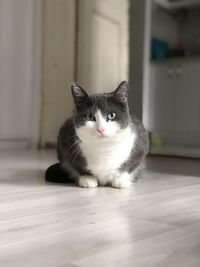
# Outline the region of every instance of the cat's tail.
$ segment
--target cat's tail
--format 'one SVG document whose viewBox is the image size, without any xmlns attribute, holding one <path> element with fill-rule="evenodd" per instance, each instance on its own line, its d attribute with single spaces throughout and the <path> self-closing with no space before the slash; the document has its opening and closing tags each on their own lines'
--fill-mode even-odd
<svg viewBox="0 0 200 267">
<path fill-rule="evenodd" d="M 70 175 L 61 168 L 59 163 L 55 163 L 57 164 L 54 164 L 49 167 L 48 168 L 45 173 L 45 180 L 49 182 L 60 183 L 69 183 L 74 182 L 70 177 Z"/>
</svg>

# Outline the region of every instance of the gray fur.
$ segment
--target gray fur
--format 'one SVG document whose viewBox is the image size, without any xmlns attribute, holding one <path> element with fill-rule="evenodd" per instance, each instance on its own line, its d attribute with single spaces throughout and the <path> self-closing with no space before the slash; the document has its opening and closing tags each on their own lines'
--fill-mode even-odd
<svg viewBox="0 0 200 267">
<path fill-rule="evenodd" d="M 79 175 L 92 175 L 92 173 L 87 170 L 87 162 L 83 155 L 79 145 L 81 142 L 76 134 L 75 129 L 81 127 L 86 122 L 86 114 L 91 111 L 95 112 L 96 108 L 100 109 L 103 114 L 107 114 L 111 112 L 118 114 L 116 121 L 120 124 L 121 129 L 125 128 L 129 125 L 136 134 L 136 142 L 134 147 L 131 152 L 129 159 L 120 166 L 119 165 L 119 170 L 131 173 L 139 169 L 143 160 L 148 152 L 149 143 L 148 139 L 148 135 L 141 122 L 134 117 L 130 117 L 127 98 L 127 82 L 122 82 L 116 90 L 111 93 L 98 94 L 89 96 L 79 85 L 75 84 L 72 85 L 72 94 L 74 98 L 75 106 L 75 110 L 73 116 L 64 123 L 60 130 L 58 138 L 57 149 L 57 153 L 61 166 L 71 178 L 77 180 Z"/>
</svg>

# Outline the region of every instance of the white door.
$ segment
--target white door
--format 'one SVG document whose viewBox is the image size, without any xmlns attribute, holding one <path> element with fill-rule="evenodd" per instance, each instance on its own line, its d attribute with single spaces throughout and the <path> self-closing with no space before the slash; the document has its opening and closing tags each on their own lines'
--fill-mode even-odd
<svg viewBox="0 0 200 267">
<path fill-rule="evenodd" d="M 181 64 L 181 62 L 176 64 L 176 87 L 174 92 L 175 104 L 174 128 L 176 140 L 176 142 L 181 144 L 194 146 L 196 147 L 200 145 L 200 107 L 199 103 L 200 97 L 200 91 L 199 89 L 200 79 L 199 75 L 200 63 L 198 60 L 191 61 L 187 61 Z"/>
<path fill-rule="evenodd" d="M 193 132 L 200 132 L 200 107 L 199 103 L 200 99 L 200 92 L 199 88 L 200 82 L 199 72 L 200 68 L 200 61 L 190 61 L 183 64 L 178 62 L 176 66 L 177 86 L 175 92 L 175 99 L 176 103 L 175 108 L 175 127 L 176 131 L 188 133 Z"/>
<path fill-rule="evenodd" d="M 200 141 L 199 137 L 200 133 L 200 107 L 199 102 L 200 96 L 199 83 L 199 74 L 200 64 L 197 60 L 184 62 L 184 63 L 179 60 L 170 64 L 162 63 L 153 63 L 151 66 L 151 91 L 149 95 L 148 126 L 148 130 L 160 136 L 166 143 L 177 146 L 192 146 L 196 147 L 200 145 Z"/>
<path fill-rule="evenodd" d="M 113 90 L 121 80 L 128 79 L 128 0 L 80 0 L 78 10 L 79 10 L 78 25 L 78 44 L 77 77 L 77 81 L 92 93 Z"/>
<path fill-rule="evenodd" d="M 173 124 L 174 104 L 175 103 L 174 98 L 174 89 L 175 75 L 173 70 L 173 66 L 165 64 L 159 63 L 155 63 L 151 65 L 151 92 L 149 95 L 149 103 L 148 107 L 149 107 L 148 113 L 149 118 L 148 123 L 148 130 L 153 131 L 157 133 L 170 132 L 172 131 Z"/>
<path fill-rule="evenodd" d="M 39 119 L 34 116 L 38 116 L 39 106 L 39 98 L 36 97 L 39 88 L 39 84 L 36 80 L 37 72 L 34 64 L 36 64 L 38 54 L 35 52 L 39 48 L 38 35 L 35 39 L 36 27 L 34 23 L 35 12 L 38 7 L 38 2 L 41 8 L 41 0 L 40 2 L 32 0 L 0 0 L 0 147 L 12 146 L 11 144 L 27 146 L 30 145 L 34 138 L 33 136 L 39 132 Z M 39 25 L 40 18 L 37 16 L 37 24 Z M 40 71 L 40 66 L 37 65 L 37 70 Z M 37 48 L 35 45 L 35 40 L 37 43 Z M 33 140 L 36 142 L 39 140 Z"/>
</svg>

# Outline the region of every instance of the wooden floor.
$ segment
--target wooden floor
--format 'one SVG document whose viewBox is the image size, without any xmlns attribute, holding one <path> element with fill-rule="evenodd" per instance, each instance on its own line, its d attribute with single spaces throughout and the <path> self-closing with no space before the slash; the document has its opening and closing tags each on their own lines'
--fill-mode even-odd
<svg viewBox="0 0 200 267">
<path fill-rule="evenodd" d="M 5 152 L 1 151 L 0 156 L 0 267 L 7 267 L 92 267 L 187 267 L 200 267 L 200 161 L 181 159 L 152 157 L 147 160 L 146 165 L 147 169 L 144 174 L 144 178 L 136 183 L 132 188 L 124 190 L 110 188 L 82 189 L 71 185 L 64 185 L 48 184 L 44 182 L 44 171 L 47 166 L 54 161 L 54 153 L 47 151 L 9 151 Z"/>
</svg>

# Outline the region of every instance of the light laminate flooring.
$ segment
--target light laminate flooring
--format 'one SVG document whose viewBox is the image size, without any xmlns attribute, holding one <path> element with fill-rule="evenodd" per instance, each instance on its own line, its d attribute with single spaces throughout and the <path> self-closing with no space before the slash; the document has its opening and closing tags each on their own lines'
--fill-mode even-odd
<svg viewBox="0 0 200 267">
<path fill-rule="evenodd" d="M 16 151 L 0 151 L 0 267 L 114 267 L 200 267 L 200 160 L 195 160 L 159 157 L 149 157 L 146 162 L 146 169 L 142 178 L 129 189 L 121 190 L 108 187 L 101 187 L 94 189 L 84 189 L 71 185 L 51 184 L 44 181 L 44 171 L 47 166 L 55 161 L 55 151 Z"/>
</svg>

